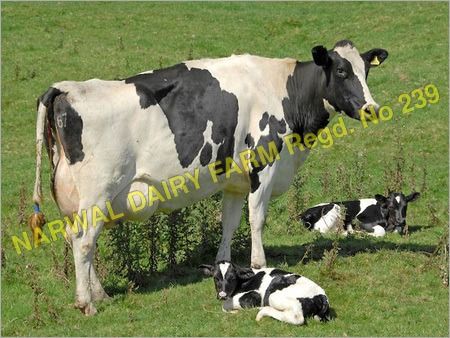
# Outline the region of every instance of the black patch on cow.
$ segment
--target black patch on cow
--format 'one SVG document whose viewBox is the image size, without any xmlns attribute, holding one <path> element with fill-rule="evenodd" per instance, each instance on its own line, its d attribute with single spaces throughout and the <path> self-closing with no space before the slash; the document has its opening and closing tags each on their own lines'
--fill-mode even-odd
<svg viewBox="0 0 450 338">
<path fill-rule="evenodd" d="M 40 101 L 43 104 L 48 108 L 53 102 L 54 98 L 62 93 L 60 90 L 53 87 L 50 87 L 44 94 L 39 97 L 38 102 Z"/>
<path fill-rule="evenodd" d="M 245 138 L 245 144 L 250 148 L 254 148 L 254 140 L 250 133 L 248 133 Z"/>
<path fill-rule="evenodd" d="M 360 211 L 361 210 L 360 206 L 360 202 L 361 201 L 358 200 L 354 201 L 336 202 L 336 204 L 342 204 L 345 208 L 345 217 L 344 221 L 345 225 L 351 224 L 352 222 Z"/>
<path fill-rule="evenodd" d="M 269 114 L 266 112 L 265 112 L 262 117 L 259 123 L 259 127 L 262 132 L 266 127 L 269 121 Z"/>
<path fill-rule="evenodd" d="M 189 166 L 198 155 L 205 141 L 203 136 L 208 121 L 212 121 L 212 139 L 215 144 L 219 145 L 216 160 L 222 162 L 217 168 L 225 169 L 225 159 L 234 155 L 234 134 L 237 123 L 238 113 L 238 102 L 235 95 L 221 89 L 219 81 L 207 70 L 194 68 L 188 69 L 184 63 L 164 69 L 156 70 L 152 73 L 141 74 L 125 80 L 126 83 L 134 83 L 143 109 L 158 103 L 168 120 L 169 126 L 175 137 L 175 142 L 180 164 L 185 168 Z M 205 164 L 208 153 L 206 148 L 203 158 Z"/>
<path fill-rule="evenodd" d="M 242 308 L 248 308 L 257 307 L 261 306 L 261 298 L 260 294 L 256 291 L 251 291 L 246 293 L 239 298 L 239 303 Z"/>
<path fill-rule="evenodd" d="M 264 307 L 269 305 L 269 296 L 273 293 L 278 290 L 281 290 L 291 285 L 295 284 L 297 280 L 297 279 L 301 277 L 297 275 L 291 275 L 287 276 L 283 275 L 276 275 L 272 280 L 267 288 L 264 296 L 263 303 Z"/>
<path fill-rule="evenodd" d="M 311 298 L 297 298 L 300 303 L 301 303 L 304 317 L 310 317 L 316 315 L 318 315 L 323 322 L 329 320 L 329 305 L 327 297 L 324 295 L 317 295 Z"/>
<path fill-rule="evenodd" d="M 300 135 L 303 143 L 304 134 L 309 133 L 317 134 L 318 130 L 323 128 L 328 124 L 329 118 L 329 113 L 324 109 L 323 98 L 327 96 L 325 94 L 327 82 L 329 78 L 329 70 L 325 70 L 311 62 L 297 62 L 293 74 L 288 77 L 286 87 L 288 96 L 282 100 L 282 104 L 286 122 L 292 131 Z"/>
<path fill-rule="evenodd" d="M 380 204 L 376 203 L 378 204 L 370 205 L 356 217 L 361 223 L 361 227 L 365 230 L 371 232 L 373 232 L 373 225 L 381 225 L 384 229 L 387 225 L 386 219 L 382 216 L 380 208 Z"/>
<path fill-rule="evenodd" d="M 259 163 L 259 167 L 252 168 L 249 175 L 250 176 L 251 190 L 252 193 L 256 191 L 259 188 L 260 184 L 258 173 L 264 169 L 268 164 L 263 165 L 257 149 L 262 146 L 268 154 L 269 150 L 269 143 L 274 142 L 279 155 L 281 152 L 283 145 L 283 140 L 278 134 L 283 135 L 286 131 L 286 122 L 282 117 L 279 121 L 274 115 L 269 115 L 266 111 L 262 116 L 259 122 L 259 126 L 262 132 L 269 125 L 269 131 L 268 135 L 261 136 L 258 141 L 256 145 L 253 138 L 250 133 L 246 135 L 245 142 L 255 153 L 255 160 Z M 269 166 L 272 166 L 273 162 L 269 162 Z"/>
<path fill-rule="evenodd" d="M 249 291 L 256 290 L 260 287 L 262 280 L 266 272 L 260 271 L 249 279 L 244 282 L 239 289 L 240 290 L 236 290 L 236 293 L 245 292 Z"/>
<path fill-rule="evenodd" d="M 69 164 L 74 164 L 83 160 L 84 156 L 82 141 L 83 121 L 78 113 L 69 103 L 66 98 L 66 94 L 62 94 L 55 97 L 53 105 L 54 105 L 54 117 L 53 122 L 59 134 L 61 143 L 64 149 L 66 158 L 69 160 Z"/>
<path fill-rule="evenodd" d="M 308 230 L 312 230 L 314 226 L 315 223 L 319 221 L 321 217 L 327 214 L 333 208 L 334 204 L 330 203 L 331 204 L 327 204 L 313 207 L 308 209 L 300 215 L 300 218 L 303 223 Z"/>
<path fill-rule="evenodd" d="M 289 274 L 291 273 L 280 269 L 274 269 L 270 272 L 270 276 L 271 276 L 274 277 L 272 276 L 283 275 Z"/>
<path fill-rule="evenodd" d="M 201 152 L 200 157 L 200 162 L 202 166 L 205 166 L 210 163 L 212 156 L 212 147 L 210 143 L 208 141 L 204 146 Z"/>
</svg>

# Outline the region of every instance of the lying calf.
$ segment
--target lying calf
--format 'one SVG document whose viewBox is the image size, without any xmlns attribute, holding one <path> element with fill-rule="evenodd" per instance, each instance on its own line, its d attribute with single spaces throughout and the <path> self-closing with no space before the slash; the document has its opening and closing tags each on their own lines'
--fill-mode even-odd
<svg viewBox="0 0 450 338">
<path fill-rule="evenodd" d="M 258 269 L 242 268 L 228 261 L 221 261 L 213 265 L 200 265 L 207 276 L 213 276 L 218 299 L 224 300 L 223 311 L 237 310 L 242 308 L 261 307 L 256 317 L 257 321 L 261 320 L 265 315 L 288 323 L 299 325 L 303 324 L 306 317 L 314 316 L 315 319 L 325 321 L 329 320 L 329 306 L 328 299 L 323 289 L 312 281 L 304 277 L 277 269 L 271 268 Z"/>
<path fill-rule="evenodd" d="M 305 211 L 300 217 L 305 226 L 309 229 L 319 230 L 322 233 L 339 230 L 339 225 L 343 224 L 346 231 L 353 232 L 352 225 L 356 219 L 359 223 L 361 229 L 377 237 L 384 236 L 386 232 L 390 232 L 394 231 L 402 233 L 406 223 L 406 216 L 407 204 L 417 199 L 421 195 L 417 191 L 407 196 L 401 193 L 393 192 L 387 197 L 377 194 L 375 198 L 350 201 L 325 203 L 317 205 Z M 344 210 L 340 207 L 343 206 Z"/>
</svg>

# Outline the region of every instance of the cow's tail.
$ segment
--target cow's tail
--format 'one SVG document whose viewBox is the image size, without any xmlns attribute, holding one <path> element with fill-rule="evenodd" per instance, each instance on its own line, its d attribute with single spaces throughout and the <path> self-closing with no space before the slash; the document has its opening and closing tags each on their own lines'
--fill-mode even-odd
<svg viewBox="0 0 450 338">
<path fill-rule="evenodd" d="M 44 134 L 45 122 L 47 114 L 47 108 L 39 99 L 38 104 L 38 110 L 36 128 L 36 157 L 35 180 L 33 196 L 33 201 L 35 205 L 39 208 L 42 200 L 41 177 L 42 153 L 43 144 L 44 140 Z"/>
<path fill-rule="evenodd" d="M 60 91 L 52 87 L 38 99 L 37 106 L 36 139 L 36 162 L 35 181 L 33 195 L 33 200 L 34 204 L 33 209 L 33 214 L 28 218 L 28 223 L 33 233 L 33 237 L 36 241 L 40 239 L 39 229 L 42 233 L 42 228 L 45 223 L 45 218 L 40 209 L 40 205 L 42 201 L 41 176 L 42 158 L 42 152 L 46 126 L 46 121 L 48 118 L 48 112 L 52 105 L 54 98 L 61 93 Z"/>
</svg>

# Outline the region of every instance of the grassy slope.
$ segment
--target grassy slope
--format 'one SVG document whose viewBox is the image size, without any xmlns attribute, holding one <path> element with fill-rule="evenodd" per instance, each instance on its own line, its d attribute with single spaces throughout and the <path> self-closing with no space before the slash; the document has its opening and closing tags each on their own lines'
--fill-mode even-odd
<svg viewBox="0 0 450 338">
<path fill-rule="evenodd" d="M 443 231 L 442 226 L 430 223 L 428 205 L 433 204 L 441 221 L 446 222 L 448 208 L 448 5 L 444 3 L 213 3 L 207 4 L 167 3 L 2 3 L 2 245 L 6 251 L 6 267 L 2 269 L 2 335 L 247 335 L 372 335 L 448 335 L 448 289 L 442 286 L 437 269 L 430 265 L 426 253 L 432 251 Z M 367 195 L 381 191 L 386 183 L 382 171 L 399 153 L 399 145 L 403 146 L 403 156 L 417 168 L 416 174 L 409 174 L 410 183 L 415 176 L 419 188 L 423 167 L 427 173 L 426 189 L 421 199 L 410 208 L 410 223 L 416 226 L 408 239 L 391 235 L 379 240 L 358 237 L 340 241 L 341 252 L 335 264 L 336 276 L 319 274 L 324 262 L 316 259 L 300 264 L 305 244 L 314 243 L 314 258 L 320 258 L 323 251 L 330 248 L 330 240 L 319 239 L 294 227 L 295 233 L 286 233 L 288 196 L 283 196 L 272 204 L 265 237 L 269 263 L 300 272 L 318 281 L 327 291 L 337 315 L 333 322 L 326 324 L 312 322 L 306 327 L 295 327 L 267 319 L 258 324 L 253 320 L 257 310 L 243 311 L 234 315 L 224 315 L 214 297 L 212 281 L 199 279 L 194 270 L 189 276 L 175 278 L 168 276 L 155 281 L 154 289 L 127 295 L 116 295 L 110 304 L 100 305 L 100 314 L 94 318 L 84 318 L 72 309 L 74 283 L 65 284 L 58 278 L 51 252 L 62 253 L 61 243 L 19 256 L 12 251 L 9 235 L 19 233 L 24 225 L 19 225 L 21 186 L 27 202 L 31 199 L 34 165 L 34 143 L 35 99 L 53 82 L 65 79 L 116 78 L 175 63 L 188 57 L 211 57 L 248 52 L 273 57 L 289 56 L 308 60 L 311 46 L 323 44 L 329 47 L 340 38 L 352 39 L 361 51 L 376 47 L 386 48 L 391 54 L 386 64 L 371 73 L 369 81 L 373 96 L 381 103 L 392 103 L 397 114 L 401 106 L 395 103 L 399 94 L 431 82 L 440 88 L 441 101 L 405 117 L 397 115 L 393 121 L 363 130 L 355 121 L 345 120 L 357 130 L 353 135 L 337 141 L 333 148 L 314 150 L 302 170 L 309 174 L 304 189 L 311 197 L 311 204 L 331 197 L 321 193 L 319 177 L 333 174 L 338 164 L 350 169 L 359 159 L 364 158 L 364 178 L 362 190 Z M 35 327 L 32 320 L 32 292 L 28 283 L 32 269 L 25 266 L 31 263 L 38 272 L 38 282 L 49 301 L 41 303 L 43 324 Z M 51 201 L 49 189 L 45 189 L 47 215 L 49 219 L 57 217 L 57 210 Z M 57 312 L 56 320 L 44 312 L 49 307 Z M 405 183 L 404 189 L 409 192 L 412 184 Z"/>
</svg>

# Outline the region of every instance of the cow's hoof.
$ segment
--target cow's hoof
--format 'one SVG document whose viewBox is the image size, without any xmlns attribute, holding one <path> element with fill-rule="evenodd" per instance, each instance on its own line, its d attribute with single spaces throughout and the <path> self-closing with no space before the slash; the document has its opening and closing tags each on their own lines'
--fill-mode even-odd
<svg viewBox="0 0 450 338">
<path fill-rule="evenodd" d="M 266 264 L 264 263 L 252 263 L 251 266 L 251 268 L 256 269 L 261 269 L 266 267 Z"/>
<path fill-rule="evenodd" d="M 79 309 L 84 315 L 88 316 L 92 316 L 96 314 L 97 312 L 97 311 L 93 303 L 91 302 L 87 304 L 83 304 L 79 302 L 76 302 L 74 306 L 74 307 Z"/>
</svg>

